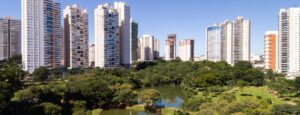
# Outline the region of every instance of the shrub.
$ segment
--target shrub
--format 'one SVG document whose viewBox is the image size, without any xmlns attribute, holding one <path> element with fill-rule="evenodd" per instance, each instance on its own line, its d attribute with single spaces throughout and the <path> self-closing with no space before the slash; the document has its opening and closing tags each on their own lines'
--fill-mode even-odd
<svg viewBox="0 0 300 115">
<path fill-rule="evenodd" d="M 243 96 L 254 96 L 252 94 L 248 94 L 243 93 L 239 95 Z"/>
</svg>

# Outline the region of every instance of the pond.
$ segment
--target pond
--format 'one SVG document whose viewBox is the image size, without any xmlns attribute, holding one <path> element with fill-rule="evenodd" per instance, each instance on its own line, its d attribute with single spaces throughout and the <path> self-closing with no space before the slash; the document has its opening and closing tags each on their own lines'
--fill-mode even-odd
<svg viewBox="0 0 300 115">
<path fill-rule="evenodd" d="M 184 101 L 187 97 L 186 93 L 183 88 L 172 86 L 162 86 L 158 87 L 152 88 L 158 90 L 161 94 L 162 97 L 160 101 L 157 103 L 155 104 L 167 107 L 179 108 Z"/>
<path fill-rule="evenodd" d="M 158 105 L 166 107 L 180 108 L 180 107 L 184 101 L 187 97 L 186 93 L 183 88 L 172 86 L 159 86 L 161 87 L 157 87 L 151 88 L 158 90 L 161 94 L 162 97 L 160 101 L 155 104 Z M 119 109 L 112 109 L 101 112 L 101 115 L 154 115 L 156 114 L 146 112 L 142 112 L 129 110 Z"/>
</svg>

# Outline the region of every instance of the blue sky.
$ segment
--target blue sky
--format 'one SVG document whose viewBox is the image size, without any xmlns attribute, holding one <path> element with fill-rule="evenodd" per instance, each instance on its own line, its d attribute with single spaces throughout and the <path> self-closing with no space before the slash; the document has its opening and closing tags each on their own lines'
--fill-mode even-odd
<svg viewBox="0 0 300 115">
<path fill-rule="evenodd" d="M 195 53 L 197 56 L 205 53 L 205 31 L 206 27 L 215 23 L 222 22 L 225 20 L 233 20 L 238 16 L 242 16 L 247 19 L 251 19 L 251 52 L 258 54 L 263 54 L 263 42 L 264 32 L 270 30 L 277 30 L 277 19 L 280 8 L 286 8 L 300 6 L 300 0 L 118 0 L 121 1 L 125 1 L 131 8 L 131 15 L 139 24 L 139 35 L 146 34 L 150 34 L 161 40 L 161 56 L 164 55 L 164 44 L 168 33 L 177 33 L 177 41 L 184 39 L 195 39 Z M 55 0 L 62 4 L 62 9 L 64 9 L 66 5 L 79 4 L 82 8 L 86 8 L 89 13 L 89 36 L 90 42 L 94 40 L 94 25 L 93 27 L 94 19 L 93 12 L 97 5 L 104 3 L 113 3 L 115 0 Z M 1 0 L 0 9 L 0 16 L 11 16 L 21 20 L 21 0 Z"/>
</svg>

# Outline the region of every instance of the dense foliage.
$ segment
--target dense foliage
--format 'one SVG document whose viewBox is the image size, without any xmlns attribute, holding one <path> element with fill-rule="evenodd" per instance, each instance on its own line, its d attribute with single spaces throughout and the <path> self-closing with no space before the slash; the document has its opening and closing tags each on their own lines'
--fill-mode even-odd
<svg viewBox="0 0 300 115">
<path fill-rule="evenodd" d="M 49 74 L 50 74 L 48 69 L 45 67 L 40 67 L 36 69 L 35 70 L 32 75 L 33 80 L 36 81 L 43 81 L 47 79 Z"/>
<path fill-rule="evenodd" d="M 22 88 L 22 84 L 20 80 L 24 73 L 18 66 L 18 63 L 15 63 L 20 61 L 14 61 L 20 59 L 19 57 L 14 57 L 13 59 L 2 61 L 0 63 L 0 115 L 3 110 L 5 110 L 11 104 L 10 99 L 13 95 L 14 92 Z"/>
<path fill-rule="evenodd" d="M 157 101 L 161 94 L 156 90 L 151 89 L 147 90 L 139 91 L 140 88 L 168 85 L 173 85 L 185 88 L 189 93 L 189 98 L 183 105 L 183 111 L 177 111 L 181 114 L 187 114 L 186 111 L 205 113 L 211 113 L 218 110 L 221 113 L 237 113 L 239 112 L 251 114 L 260 113 L 283 113 L 277 109 L 285 108 L 294 112 L 297 106 L 278 105 L 271 110 L 263 105 L 268 104 L 268 100 L 258 99 L 253 101 L 238 101 L 234 95 L 228 94 L 223 92 L 232 88 L 237 87 L 253 86 L 257 87 L 267 85 L 279 93 L 283 96 L 297 96 L 299 93 L 299 79 L 295 81 L 287 80 L 272 74 L 273 76 L 265 74 L 260 70 L 253 68 L 249 62 L 238 62 L 234 67 L 224 62 L 212 62 L 208 61 L 194 62 L 183 62 L 176 60 L 167 62 L 163 61 L 153 62 L 144 62 L 134 64 L 132 69 L 126 69 L 122 68 L 114 69 L 102 69 L 98 68 L 82 69 L 74 69 L 70 70 L 60 69 L 48 70 L 45 68 L 38 68 L 33 75 L 34 80 L 39 82 L 26 81 L 22 82 L 19 80 L 24 77 L 24 73 L 16 64 L 12 64 L 8 62 L 2 62 L 0 71 L 1 75 L 0 80 L 0 113 L 9 114 L 43 114 L 47 115 L 58 114 L 79 114 L 77 115 L 91 114 L 94 109 L 124 108 L 137 103 L 137 98 L 141 98 L 145 103 L 149 107 L 153 106 L 153 102 Z M 208 96 L 213 93 L 215 95 L 220 95 L 220 101 L 221 105 L 214 102 Z M 203 93 L 203 97 L 195 97 L 199 91 Z M 212 111 L 211 106 L 215 107 Z"/>
</svg>

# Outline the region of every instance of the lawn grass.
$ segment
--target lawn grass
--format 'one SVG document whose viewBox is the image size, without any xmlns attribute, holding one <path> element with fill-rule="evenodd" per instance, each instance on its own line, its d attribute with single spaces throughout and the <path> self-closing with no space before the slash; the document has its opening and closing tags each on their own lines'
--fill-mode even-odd
<svg viewBox="0 0 300 115">
<path fill-rule="evenodd" d="M 237 100 L 240 101 L 254 100 L 257 99 L 257 96 L 260 96 L 262 100 L 263 99 L 271 99 L 272 101 L 272 105 L 283 104 L 286 102 L 281 99 L 283 98 L 279 98 L 275 95 L 269 92 L 268 88 L 267 86 L 259 87 L 250 86 L 248 87 L 240 88 L 236 87 L 222 93 L 234 93 L 236 97 Z M 218 101 L 219 97 L 219 95 L 213 96 L 213 95 L 211 92 L 208 96 L 207 94 L 207 98 L 211 98 L 213 102 L 214 101 Z M 203 92 L 198 92 L 198 94 L 194 97 L 206 97 L 203 94 Z M 241 96 L 241 94 L 249 94 L 252 96 Z"/>
<path fill-rule="evenodd" d="M 163 108 L 161 112 L 162 112 L 162 115 L 174 115 L 176 110 L 178 109 L 172 108 Z"/>
<path fill-rule="evenodd" d="M 178 109 L 172 108 L 164 108 L 161 110 L 162 114 L 163 115 L 174 115 L 174 112 Z M 142 105 L 134 105 L 130 107 L 126 107 L 126 110 L 139 111 L 145 111 L 144 106 Z"/>
<path fill-rule="evenodd" d="M 251 87 L 238 88 L 240 89 L 235 93 L 237 100 L 245 101 L 248 100 L 252 100 L 257 99 L 257 96 L 259 96 L 263 99 L 271 99 L 272 103 L 272 105 L 283 104 L 284 104 L 284 101 L 280 98 L 279 98 L 275 95 L 269 92 L 269 91 L 267 86 L 259 87 L 255 87 L 251 86 Z M 253 96 L 241 96 L 241 94 L 250 94 Z"/>
<path fill-rule="evenodd" d="M 145 111 L 144 106 L 142 105 L 132 105 L 134 106 L 129 107 L 131 106 L 126 107 L 127 110 L 140 111 Z"/>
<path fill-rule="evenodd" d="M 103 110 L 101 109 L 96 109 L 92 110 L 92 115 L 100 115 Z"/>
</svg>

